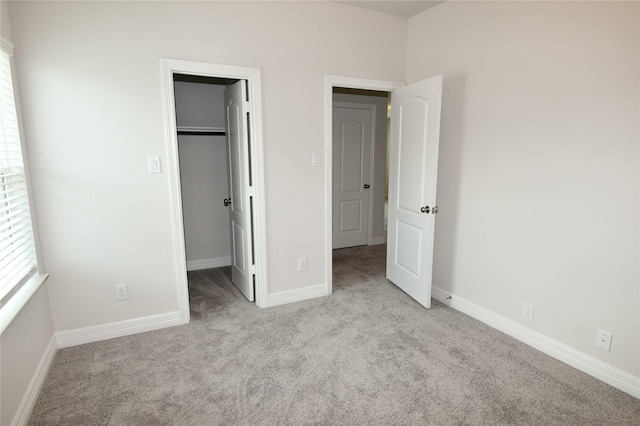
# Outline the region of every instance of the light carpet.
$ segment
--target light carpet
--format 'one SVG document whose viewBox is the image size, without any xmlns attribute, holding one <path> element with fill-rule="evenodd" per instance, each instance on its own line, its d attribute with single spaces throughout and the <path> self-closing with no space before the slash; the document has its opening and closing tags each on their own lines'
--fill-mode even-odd
<svg viewBox="0 0 640 426">
<path fill-rule="evenodd" d="M 385 245 L 337 250 L 334 254 L 334 294 L 326 297 L 263 310 L 246 301 L 230 282 L 228 267 L 189 273 L 192 321 L 187 325 L 59 350 L 28 424 L 35 425 L 638 425 L 640 414 L 639 400 L 552 358 L 461 313 L 434 301 L 432 309 L 426 310 L 385 279 Z"/>
</svg>

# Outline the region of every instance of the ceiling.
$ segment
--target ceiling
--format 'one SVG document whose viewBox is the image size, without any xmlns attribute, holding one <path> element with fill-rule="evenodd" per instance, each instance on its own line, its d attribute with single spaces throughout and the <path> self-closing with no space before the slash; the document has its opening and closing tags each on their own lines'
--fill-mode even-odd
<svg viewBox="0 0 640 426">
<path fill-rule="evenodd" d="M 437 5 L 444 2 L 446 0 L 441 0 L 437 1 L 433 0 L 419 0 L 407 1 L 400 0 L 396 1 L 336 1 L 336 2 L 352 6 L 376 11 L 404 17 L 408 17 L 412 16 Z"/>
</svg>

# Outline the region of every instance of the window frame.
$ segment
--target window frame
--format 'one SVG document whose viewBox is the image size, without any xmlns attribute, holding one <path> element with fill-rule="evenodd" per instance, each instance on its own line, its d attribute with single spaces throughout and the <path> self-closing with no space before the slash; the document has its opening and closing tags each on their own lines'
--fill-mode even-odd
<svg viewBox="0 0 640 426">
<path fill-rule="evenodd" d="M 42 264 L 40 256 L 39 242 L 37 230 L 37 224 L 32 195 L 32 189 L 30 180 L 27 153 L 24 135 L 18 87 L 14 61 L 14 45 L 4 38 L 0 36 L 0 48 L 9 58 L 9 70 L 11 77 L 15 110 L 19 136 L 19 142 L 23 165 L 28 207 L 28 213 L 31 221 L 32 235 L 31 243 L 35 252 L 35 264 L 4 297 L 0 309 L 0 338 L 4 335 L 32 297 L 47 279 L 49 275 L 42 272 Z"/>
</svg>

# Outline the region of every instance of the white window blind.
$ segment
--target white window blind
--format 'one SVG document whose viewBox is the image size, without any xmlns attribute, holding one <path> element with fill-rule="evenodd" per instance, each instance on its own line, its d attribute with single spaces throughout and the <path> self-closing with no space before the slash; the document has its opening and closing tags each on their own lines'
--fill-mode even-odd
<svg viewBox="0 0 640 426">
<path fill-rule="evenodd" d="M 0 306 L 4 305 L 18 290 L 36 270 L 36 256 L 24 165 L 11 74 L 10 55 L 3 47 L 0 51 Z"/>
</svg>

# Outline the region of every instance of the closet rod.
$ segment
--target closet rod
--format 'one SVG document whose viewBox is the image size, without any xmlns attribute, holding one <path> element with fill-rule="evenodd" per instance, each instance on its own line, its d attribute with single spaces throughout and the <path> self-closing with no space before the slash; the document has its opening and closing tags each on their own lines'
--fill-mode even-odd
<svg viewBox="0 0 640 426">
<path fill-rule="evenodd" d="M 184 126 L 178 126 L 177 131 L 178 135 L 217 135 L 222 136 L 226 135 L 226 129 L 223 127 L 206 127 Z"/>
<path fill-rule="evenodd" d="M 194 131 L 181 130 L 177 131 L 178 135 L 208 135 L 223 136 L 227 135 L 225 131 Z"/>
</svg>

